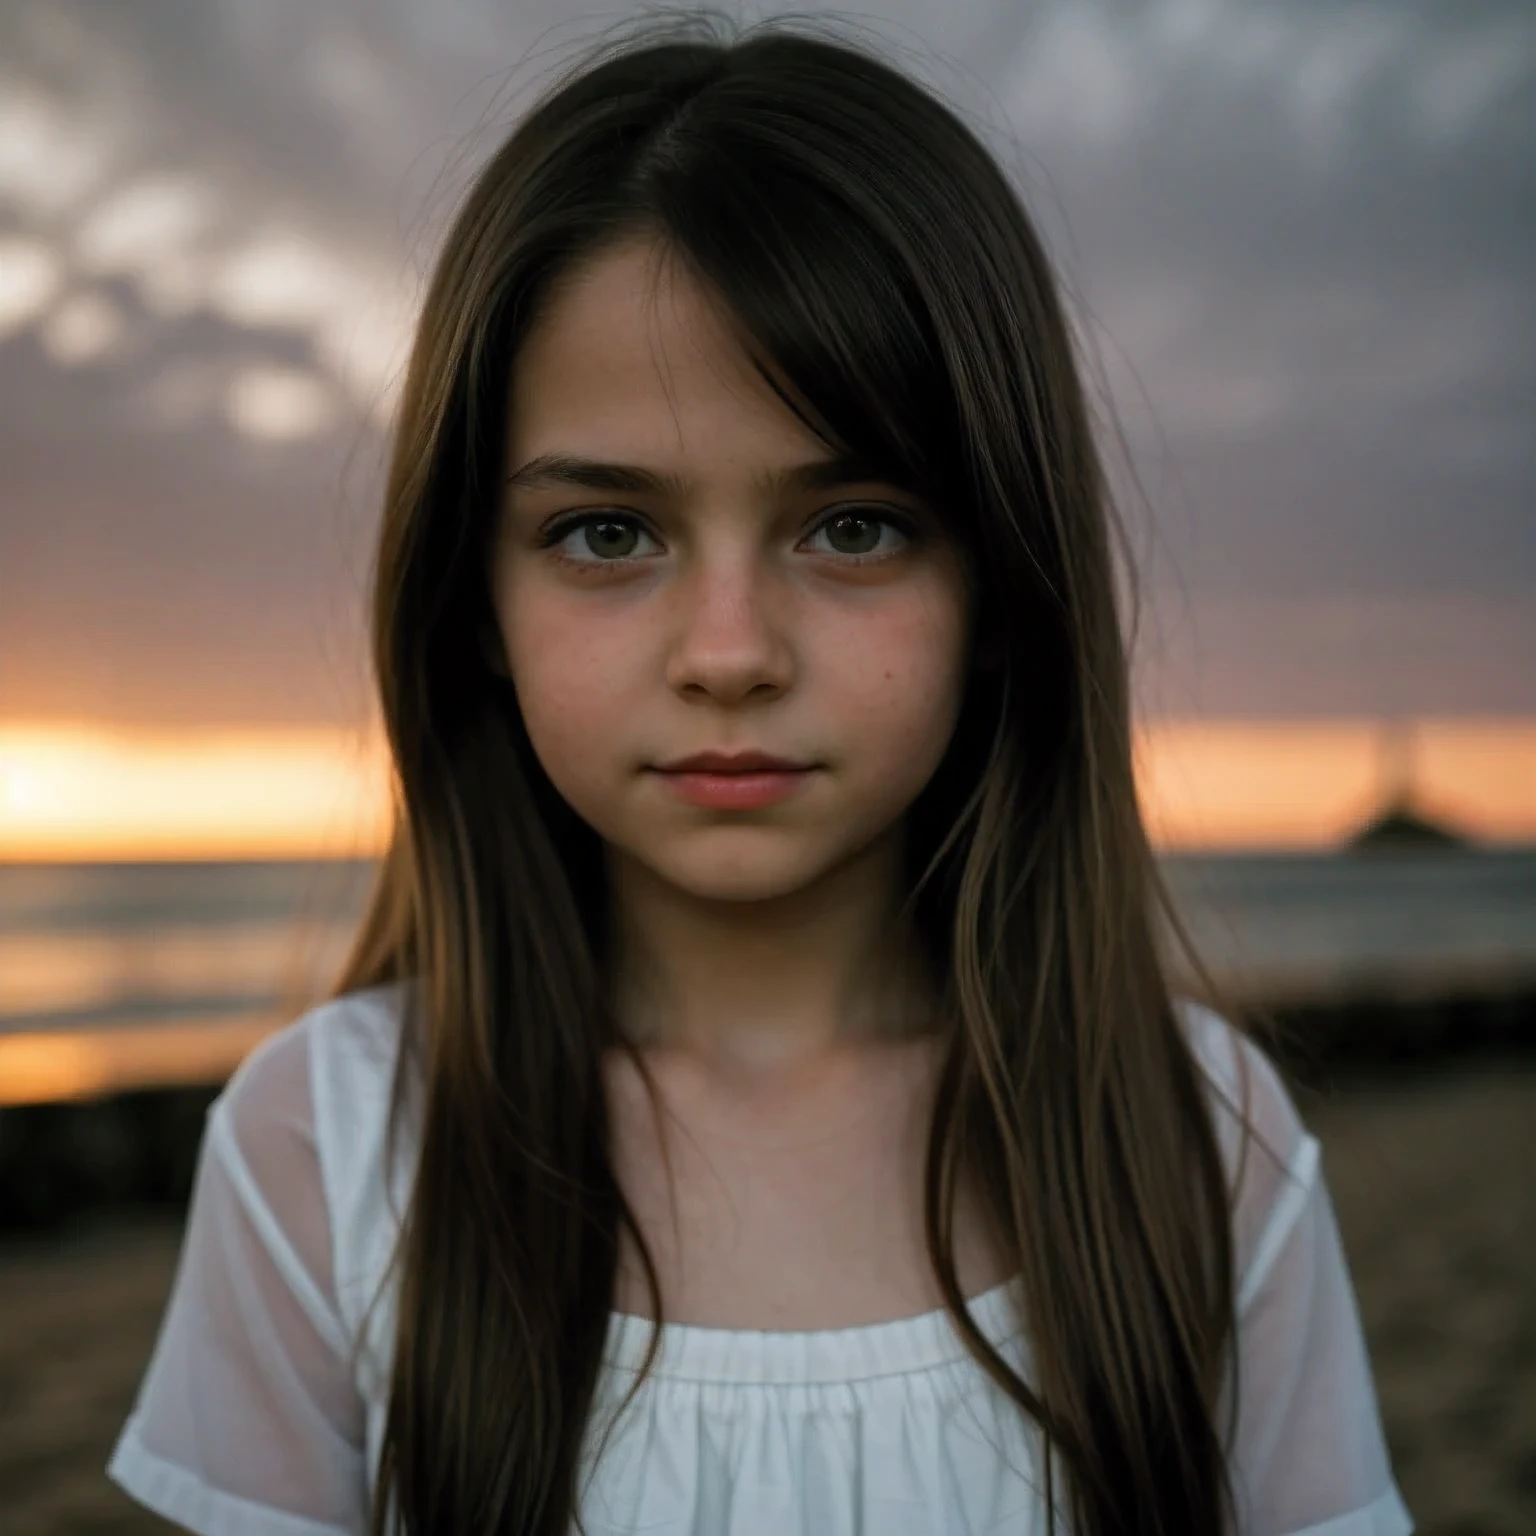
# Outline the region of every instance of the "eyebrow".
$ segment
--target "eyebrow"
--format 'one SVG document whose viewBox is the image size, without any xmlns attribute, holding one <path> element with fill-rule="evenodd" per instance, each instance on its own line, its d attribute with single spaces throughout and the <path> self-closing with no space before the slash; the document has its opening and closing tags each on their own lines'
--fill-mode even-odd
<svg viewBox="0 0 1536 1536">
<path fill-rule="evenodd" d="M 687 483 L 679 476 L 658 473 L 643 467 L 596 460 L 563 453 L 537 455 L 507 478 L 509 488 L 527 490 L 565 486 L 618 493 L 681 495 Z M 843 454 L 767 473 L 758 479 L 765 489 L 779 494 L 831 489 L 858 482 L 889 482 L 889 478 L 870 463 L 854 455 Z"/>
</svg>

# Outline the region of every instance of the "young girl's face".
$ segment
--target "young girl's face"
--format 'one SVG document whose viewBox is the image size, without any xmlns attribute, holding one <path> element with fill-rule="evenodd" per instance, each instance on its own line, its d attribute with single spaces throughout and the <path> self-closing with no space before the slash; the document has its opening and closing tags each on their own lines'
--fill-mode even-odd
<svg viewBox="0 0 1536 1536">
<path fill-rule="evenodd" d="M 502 524 L 494 589 L 507 660 L 532 746 L 555 787 L 618 856 L 703 899 L 750 900 L 793 894 L 890 835 L 939 762 L 955 724 L 966 664 L 966 597 L 960 562 L 933 509 L 855 465 L 841 465 L 762 379 L 706 291 L 678 264 L 657 260 L 657 247 L 637 241 L 613 248 L 568 275 L 523 345 L 512 377 Z M 665 768 L 693 754 L 754 752 L 788 761 L 799 772 L 721 787 Z"/>
</svg>

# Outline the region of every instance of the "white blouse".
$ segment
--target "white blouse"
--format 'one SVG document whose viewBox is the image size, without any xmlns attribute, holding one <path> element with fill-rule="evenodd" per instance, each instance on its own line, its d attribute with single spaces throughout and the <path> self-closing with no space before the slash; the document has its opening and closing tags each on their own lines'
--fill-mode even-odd
<svg viewBox="0 0 1536 1536">
<path fill-rule="evenodd" d="M 321 1005 L 262 1044 L 239 1069 L 210 1111 L 175 1288 L 138 1399 L 110 1461 L 109 1475 L 151 1510 L 203 1536 L 334 1536 L 365 1531 L 386 1406 L 394 1319 L 393 1284 L 372 1309 L 408 1192 L 413 1157 L 404 1135 L 388 1168 L 384 1136 L 404 993 L 386 986 Z M 970 1358 L 943 1311 L 873 1325 L 826 1331 L 764 1332 L 665 1324 L 661 1356 L 597 1460 L 593 1447 L 643 1359 L 652 1323 L 613 1313 L 583 1466 L 580 1511 L 590 1536 L 1020 1536 L 1045 1531 L 1038 1432 Z M 1233 1189 L 1238 1270 L 1238 1420 L 1230 1454 L 1242 1532 L 1252 1536 L 1404 1536 L 1413 1529 L 1388 1463 L 1357 1308 L 1314 1141 L 1267 1060 L 1214 1014 L 1190 1007 L 1185 1016 L 1211 1086 Z M 981 1330 L 1028 1379 L 1031 1354 L 1009 1283 L 969 1302 Z M 1256 1138 L 1238 1165 L 1244 1076 Z"/>
</svg>

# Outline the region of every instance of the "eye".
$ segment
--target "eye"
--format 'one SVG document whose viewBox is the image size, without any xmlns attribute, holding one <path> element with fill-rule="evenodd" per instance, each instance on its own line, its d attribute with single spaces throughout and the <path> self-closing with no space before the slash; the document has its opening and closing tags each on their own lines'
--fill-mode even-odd
<svg viewBox="0 0 1536 1536">
<path fill-rule="evenodd" d="M 842 556 L 850 563 L 865 563 L 887 558 L 898 553 L 913 540 L 912 528 L 905 520 L 872 508 L 843 508 L 828 517 L 809 535 L 812 540 L 826 537 L 831 553 Z"/>
<path fill-rule="evenodd" d="M 639 547 L 644 540 L 656 541 L 634 519 L 615 513 L 599 513 L 568 520 L 547 531 L 542 546 L 555 548 L 558 558 L 574 565 L 590 566 L 620 563 L 648 552 Z"/>
</svg>

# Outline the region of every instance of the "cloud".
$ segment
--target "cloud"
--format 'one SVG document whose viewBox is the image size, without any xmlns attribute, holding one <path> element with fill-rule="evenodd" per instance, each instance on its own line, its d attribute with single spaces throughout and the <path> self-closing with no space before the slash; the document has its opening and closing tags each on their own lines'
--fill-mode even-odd
<svg viewBox="0 0 1536 1536">
<path fill-rule="evenodd" d="M 224 401 L 227 418 L 239 430 L 255 438 L 284 442 L 317 436 L 329 426 L 334 414 L 334 401 L 324 382 L 313 374 L 300 370 L 256 366 L 242 369 L 231 382 Z"/>
<path fill-rule="evenodd" d="M 366 141 L 387 147 L 395 174 L 430 134 L 417 115 L 391 104 L 409 85 L 386 70 L 364 70 L 362 42 L 341 34 L 264 82 L 248 77 L 242 64 L 261 69 L 260 53 L 240 55 L 274 19 L 251 8 L 225 30 L 214 18 L 176 15 L 163 6 L 124 4 L 107 13 L 70 5 L 20 5 L 0 29 L 11 77 L 0 74 L 0 220 L 8 213 L 27 239 L 44 244 L 52 279 L 47 296 L 107 278 L 130 283 L 151 327 L 206 313 L 230 318 L 253 336 L 304 334 L 327 383 L 380 423 L 387 421 L 407 346 L 418 281 L 403 251 L 378 246 L 386 188 L 355 175 L 342 148 L 357 149 L 362 137 L 337 140 L 333 109 L 356 113 L 368 97 Z M 36 296 L 41 259 L 34 250 L 10 290 L 23 280 L 28 301 L 0 299 L 13 330 L 46 322 L 46 302 Z M 393 142 L 383 125 L 390 116 L 413 141 Z M 87 287 L 71 311 L 92 303 Z M 198 42 L 212 50 L 198 60 Z"/>
<path fill-rule="evenodd" d="M 218 199 L 209 186 L 186 175 L 149 176 L 116 189 L 90 209 L 73 231 L 73 258 L 82 272 L 99 276 L 121 276 L 134 282 L 153 310 L 164 315 L 182 314 L 198 305 L 208 284 L 208 239 L 216 224 Z"/>
<path fill-rule="evenodd" d="M 42 348 L 56 362 L 64 366 L 76 366 L 99 360 L 114 351 L 123 341 L 126 325 L 121 310 L 104 296 L 90 292 L 77 292 L 52 311 L 41 331 Z"/>
<path fill-rule="evenodd" d="M 0 197 L 34 218 L 49 219 L 76 205 L 104 179 L 113 156 L 109 144 L 91 123 L 72 120 L 62 105 L 34 89 L 6 80 L 0 100 Z"/>
<path fill-rule="evenodd" d="M 1528 13 L 1496 19 L 1453 41 L 1425 62 L 1412 86 L 1412 102 L 1429 137 L 1443 141 L 1459 137 L 1473 129 L 1494 102 L 1521 83 L 1529 84 L 1536 71 L 1536 19 Z"/>
<path fill-rule="evenodd" d="M 203 299 L 210 310 L 245 328 L 297 329 L 311 338 L 317 357 L 338 384 L 349 389 L 361 405 L 387 420 L 409 343 L 409 308 L 405 292 L 391 289 L 379 270 L 301 233 L 266 231 L 227 252 L 210 273 Z"/>
<path fill-rule="evenodd" d="M 0 336 L 22 329 L 44 316 L 63 282 L 63 267 L 55 252 L 43 241 L 25 235 L 0 239 Z"/>
<path fill-rule="evenodd" d="M 1138 67 L 1136 38 L 1107 11 L 1091 4 L 1051 10 L 1030 37 L 1019 69 L 1009 83 L 1004 100 L 1011 120 L 1025 133 L 1073 143 L 1079 149 L 1103 150 L 1119 145 L 1146 110 L 1147 73 Z"/>
<path fill-rule="evenodd" d="M 861 19 L 969 110 L 1013 170 L 1073 290 L 1075 317 L 1129 438 L 1147 507 L 1126 487 L 1160 602 L 1210 616 L 1222 663 L 1201 707 L 1248 710 L 1401 693 L 1340 641 L 1345 615 L 1409 647 L 1413 614 L 1432 615 L 1441 663 L 1406 666 L 1403 699 L 1536 711 L 1529 631 L 1507 615 L 1536 600 L 1530 403 L 1536 391 L 1536 216 L 1528 191 L 1536 123 L 1536 26 L 1523 0 L 1456 8 L 1423 0 L 1156 0 L 1137 8 L 1093 0 L 1015 6 L 1008 0 L 877 0 Z M 305 637 L 355 604 L 387 427 L 426 267 L 459 193 L 518 109 L 571 49 L 614 18 L 552 0 L 385 9 L 350 0 L 319 9 L 298 0 L 13 1 L 0 16 L 0 574 L 0 645 L 22 655 L 28 698 L 109 711 L 207 710 L 317 716 L 329 692 L 301 694 Z M 174 683 L 176 657 L 195 644 L 208 676 Z M 336 477 L 354 465 L 343 511 Z"/>
<path fill-rule="evenodd" d="M 1536 713 L 1536 694 L 1530 679 L 1536 652 L 1536 609 L 1519 595 L 1450 588 L 1427 594 L 1372 591 L 1268 594 L 1203 592 L 1197 597 L 1163 590 L 1137 651 L 1138 694 L 1149 712 L 1160 715 L 1348 717 Z"/>
</svg>

